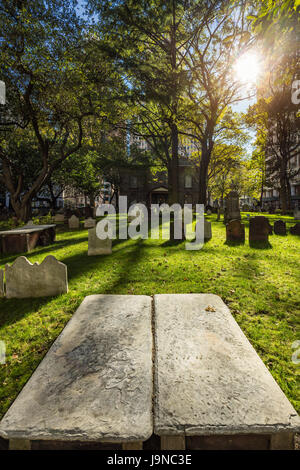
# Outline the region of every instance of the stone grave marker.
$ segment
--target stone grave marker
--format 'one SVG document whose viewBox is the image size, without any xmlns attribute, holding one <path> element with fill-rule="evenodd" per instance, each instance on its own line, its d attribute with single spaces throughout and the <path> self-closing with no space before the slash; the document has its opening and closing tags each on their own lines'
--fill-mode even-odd
<svg viewBox="0 0 300 470">
<path fill-rule="evenodd" d="M 64 219 L 65 220 L 64 214 L 58 213 L 56 214 L 55 214 L 54 218 L 54 222 L 57 223 L 64 223 Z"/>
<path fill-rule="evenodd" d="M 267 218 L 263 216 L 256 216 L 252 218 L 250 218 L 249 229 L 249 243 L 256 242 L 258 241 L 267 243 L 268 241 L 268 237 L 270 233 L 270 226 L 269 222 Z"/>
<path fill-rule="evenodd" d="M 239 194 L 235 191 L 231 191 L 226 198 L 226 206 L 224 214 L 224 223 L 228 223 L 231 220 L 241 220 L 241 217 L 239 203 Z"/>
<path fill-rule="evenodd" d="M 121 444 L 124 450 L 142 449 L 142 441 L 149 439 L 153 431 L 152 402 L 153 390 L 151 312 L 151 297 L 140 295 L 93 295 L 86 297 L 69 322 L 52 346 L 2 420 L 0 426 L 0 435 L 10 440 L 10 448 L 14 447 L 14 439 L 19 439 L 18 448 L 25 445 L 30 448 L 30 441 L 39 440 L 77 441 Z"/>
<path fill-rule="evenodd" d="M 88 256 L 111 254 L 112 252 L 112 240 L 108 238 L 107 238 L 103 240 L 99 239 L 96 233 L 96 228 L 91 228 L 88 232 Z"/>
<path fill-rule="evenodd" d="M 154 433 L 161 437 L 161 448 L 167 450 L 184 450 L 187 443 L 188 449 L 197 449 L 202 439 L 222 445 L 237 445 L 242 441 L 245 449 L 251 447 L 264 449 L 275 448 L 293 448 L 293 435 L 300 430 L 300 418 L 240 328 L 221 298 L 212 294 L 161 294 L 154 296 L 155 358 Z"/>
<path fill-rule="evenodd" d="M 274 234 L 277 235 L 287 235 L 286 227 L 286 223 L 285 222 L 281 220 L 276 220 L 274 224 Z"/>
<path fill-rule="evenodd" d="M 77 217 L 74 215 L 73 215 L 69 218 L 68 222 L 70 230 L 71 229 L 78 229 L 80 227 L 80 223 L 78 217 Z"/>
<path fill-rule="evenodd" d="M 84 220 L 84 228 L 94 228 L 96 225 L 96 220 L 90 217 L 89 218 Z"/>
<path fill-rule="evenodd" d="M 206 220 L 204 217 L 204 240 L 210 240 L 212 237 L 212 233 L 211 222 Z"/>
<path fill-rule="evenodd" d="M 300 235 L 300 223 L 295 224 L 293 227 L 290 228 L 290 233 L 294 235 Z"/>
<path fill-rule="evenodd" d="M 17 258 L 12 265 L 7 264 L 5 267 L 6 294 L 6 298 L 25 298 L 51 296 L 56 296 L 68 292 L 67 266 L 59 261 L 54 256 L 50 255 L 45 258 L 41 264 L 37 263 L 32 264 L 26 257 L 22 256 Z"/>
<path fill-rule="evenodd" d="M 226 241 L 229 242 L 244 242 L 245 240 L 245 228 L 244 224 L 242 224 L 240 220 L 232 220 L 227 224 L 226 225 Z"/>
<path fill-rule="evenodd" d="M 294 217 L 296 220 L 300 220 L 300 209 L 295 209 L 294 212 Z"/>
</svg>

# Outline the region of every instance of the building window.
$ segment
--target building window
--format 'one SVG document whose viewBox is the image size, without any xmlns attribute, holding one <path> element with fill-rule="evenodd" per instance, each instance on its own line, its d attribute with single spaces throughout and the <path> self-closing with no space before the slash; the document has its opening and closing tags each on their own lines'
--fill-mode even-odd
<svg viewBox="0 0 300 470">
<path fill-rule="evenodd" d="M 191 188 L 192 186 L 192 176 L 190 175 L 185 175 L 185 188 Z"/>
<path fill-rule="evenodd" d="M 137 188 L 137 177 L 135 176 L 131 176 L 130 180 L 130 184 L 131 188 Z"/>
</svg>

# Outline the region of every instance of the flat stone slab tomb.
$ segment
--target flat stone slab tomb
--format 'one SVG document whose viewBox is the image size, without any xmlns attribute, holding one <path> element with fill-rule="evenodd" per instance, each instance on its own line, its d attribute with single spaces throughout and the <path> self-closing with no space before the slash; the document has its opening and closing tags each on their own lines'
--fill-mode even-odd
<svg viewBox="0 0 300 470">
<path fill-rule="evenodd" d="M 0 436 L 10 440 L 10 449 L 29 449 L 33 440 L 60 441 L 91 441 L 121 443 L 124 449 L 142 449 L 142 442 L 150 437 L 153 431 L 152 419 L 152 349 L 151 314 L 151 298 L 146 296 L 114 295 L 93 295 L 86 297 L 6 414 L 0 424 Z"/>
<path fill-rule="evenodd" d="M 229 310 L 220 297 L 210 294 L 193 294 L 165 295 L 154 295 L 155 333 L 155 386 L 154 433 L 161 436 L 161 449 L 272 449 L 292 449 L 294 433 L 300 431 L 300 418 L 233 318 Z"/>
<path fill-rule="evenodd" d="M 56 224 L 51 224 L 49 225 L 29 225 L 14 229 L 0 232 L 0 253 L 7 254 L 29 252 L 39 245 L 46 246 L 54 242 L 56 235 Z"/>
</svg>

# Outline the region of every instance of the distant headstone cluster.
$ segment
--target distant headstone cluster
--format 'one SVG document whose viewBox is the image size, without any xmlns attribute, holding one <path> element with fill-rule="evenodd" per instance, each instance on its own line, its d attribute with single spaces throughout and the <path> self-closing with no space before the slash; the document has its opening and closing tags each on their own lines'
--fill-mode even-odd
<svg viewBox="0 0 300 470">
<path fill-rule="evenodd" d="M 287 230 L 285 221 L 279 220 L 275 221 L 273 228 L 267 218 L 263 216 L 256 216 L 249 219 L 249 242 L 250 244 L 258 242 L 268 243 L 269 237 L 273 232 L 273 229 L 275 235 L 287 236 Z M 242 224 L 240 220 L 230 220 L 230 222 L 226 224 L 226 242 L 245 242 L 245 231 L 244 224 Z M 297 223 L 295 226 L 290 228 L 290 233 L 296 235 L 300 235 L 300 223 Z"/>
<path fill-rule="evenodd" d="M 45 258 L 41 264 L 37 263 L 32 264 L 26 257 L 22 256 L 18 257 L 12 265 L 7 264 L 5 267 L 5 285 L 4 282 L 4 271 L 0 269 L 0 296 L 6 296 L 6 298 L 27 298 L 59 295 L 68 292 L 68 287 L 67 266 L 58 260 L 54 256 L 50 255 Z"/>
</svg>

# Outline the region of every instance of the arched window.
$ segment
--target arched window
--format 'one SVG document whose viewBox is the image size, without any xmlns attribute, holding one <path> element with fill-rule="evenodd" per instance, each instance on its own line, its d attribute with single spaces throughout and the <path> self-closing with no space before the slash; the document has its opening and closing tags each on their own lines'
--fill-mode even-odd
<svg viewBox="0 0 300 470">
<path fill-rule="evenodd" d="M 192 186 L 192 176 L 188 174 L 186 175 L 185 176 L 185 188 L 191 188 Z"/>
</svg>

